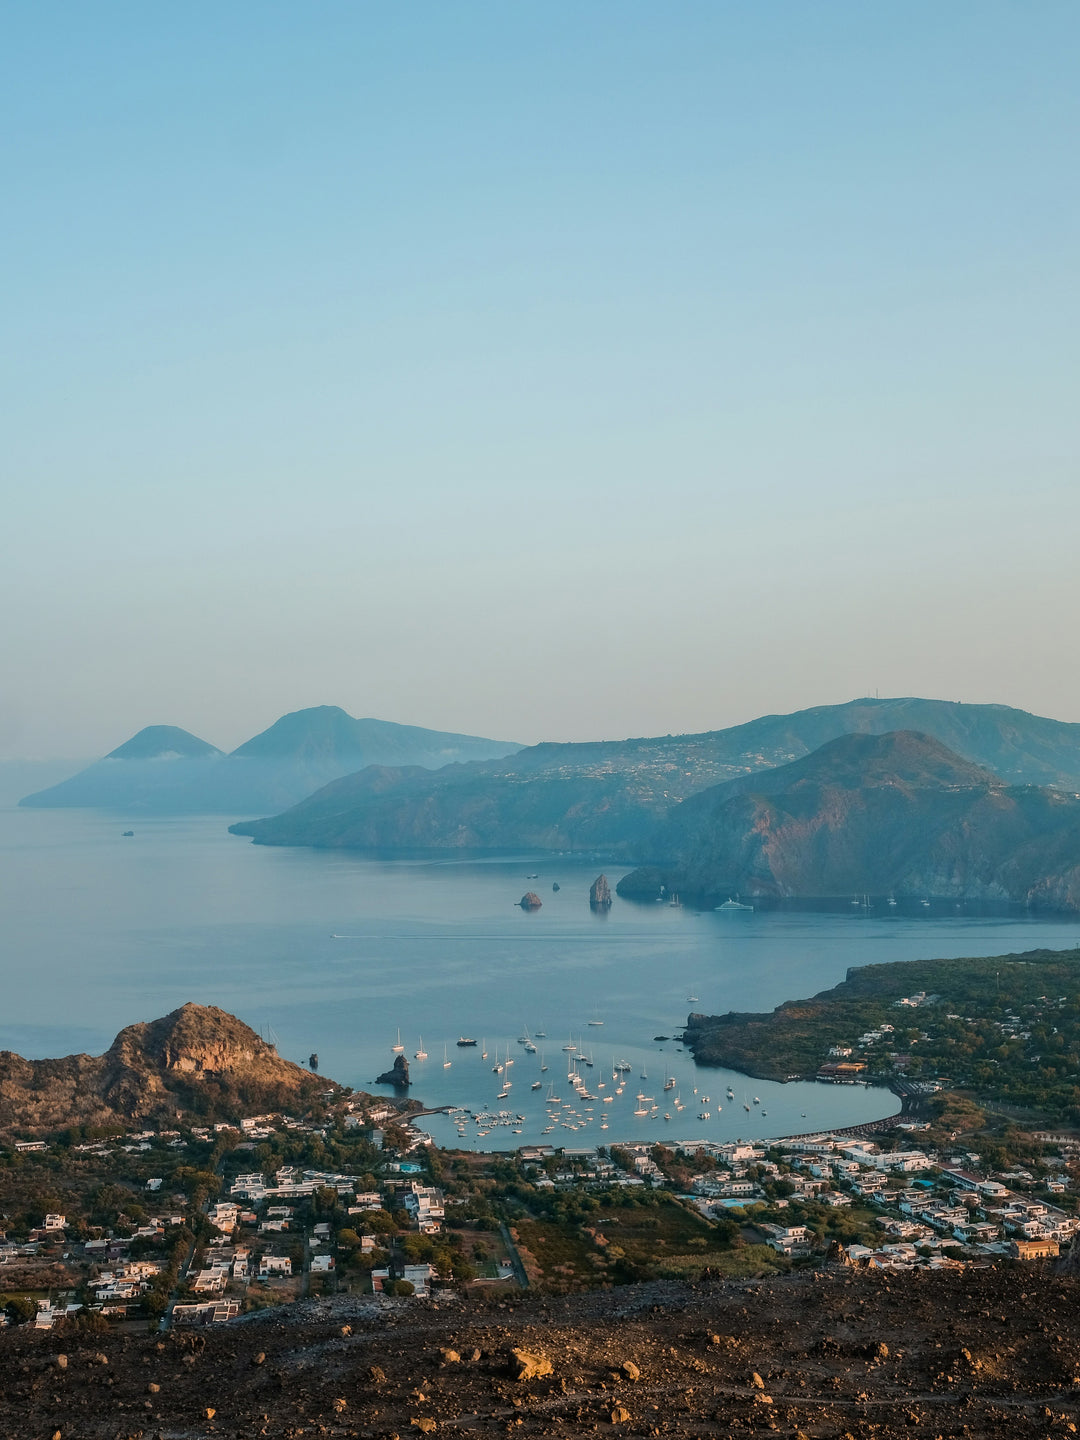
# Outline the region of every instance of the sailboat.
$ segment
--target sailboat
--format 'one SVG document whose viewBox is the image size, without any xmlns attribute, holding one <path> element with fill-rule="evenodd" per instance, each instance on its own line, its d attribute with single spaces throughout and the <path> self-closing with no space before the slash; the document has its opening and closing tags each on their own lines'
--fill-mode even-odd
<svg viewBox="0 0 1080 1440">
<path fill-rule="evenodd" d="M 422 1036 L 419 1039 L 419 1047 L 414 1056 L 415 1060 L 426 1060 L 428 1057 L 427 1052 L 423 1049 Z"/>
<path fill-rule="evenodd" d="M 486 1039 L 482 1039 L 481 1044 L 481 1058 L 485 1060 L 488 1058 L 488 1052 L 486 1048 Z"/>
<path fill-rule="evenodd" d="M 540 1068 L 541 1072 L 546 1072 L 548 1068 L 547 1064 L 545 1062 L 543 1049 L 540 1050 Z"/>
<path fill-rule="evenodd" d="M 448 1057 L 446 1044 L 444 1042 L 444 1055 L 443 1068 L 450 1068 L 452 1063 Z"/>
<path fill-rule="evenodd" d="M 401 1041 L 400 1028 L 397 1029 L 397 1043 L 391 1047 L 392 1049 L 392 1053 L 403 1053 L 405 1048 Z"/>
<path fill-rule="evenodd" d="M 669 1091 L 675 1088 L 676 1082 L 675 1078 L 667 1073 L 666 1066 L 665 1068 L 665 1079 L 663 1087 L 664 1091 Z"/>
</svg>

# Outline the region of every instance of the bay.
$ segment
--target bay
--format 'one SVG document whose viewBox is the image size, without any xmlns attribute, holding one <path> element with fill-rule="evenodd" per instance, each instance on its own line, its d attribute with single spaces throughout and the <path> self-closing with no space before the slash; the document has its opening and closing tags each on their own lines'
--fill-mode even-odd
<svg viewBox="0 0 1080 1440">
<path fill-rule="evenodd" d="M 895 1100 L 884 1090 L 805 1083 L 778 1085 L 700 1066 L 671 1039 L 691 1011 L 761 1010 L 836 984 L 853 965 L 939 956 L 966 956 L 1076 944 L 1079 925 L 1068 917 L 911 916 L 892 913 L 717 913 L 618 901 L 604 914 L 589 910 L 588 887 L 600 867 L 576 857 L 522 856 L 379 860 L 345 852 L 263 848 L 227 833 L 228 821 L 216 816 L 134 822 L 86 811 L 0 810 L 0 1046 L 33 1057 L 102 1051 L 125 1024 L 162 1015 L 188 1000 L 222 1006 L 277 1042 L 282 1055 L 301 1062 L 317 1051 L 321 1072 L 360 1089 L 389 1065 L 398 1029 L 413 1073 L 412 1095 L 427 1105 L 508 1111 L 505 1125 L 467 1125 L 463 1141 L 446 1115 L 422 1122 L 440 1143 L 499 1149 L 536 1141 L 580 1146 L 635 1139 L 752 1138 L 858 1123 L 893 1112 Z M 595 1064 L 578 1068 L 595 1099 L 589 1112 L 566 1085 L 568 1043 L 580 1045 Z M 548 1133 L 545 1100 L 550 1085 L 575 1108 Z M 491 1067 L 510 1050 L 508 1098 L 495 1100 L 502 1079 Z M 623 1095 L 613 1099 L 612 1061 L 630 1064 Z M 525 913 L 516 904 L 529 888 L 541 895 L 542 909 Z M 535 1056 L 517 1041 L 525 1029 L 534 1037 Z M 484 1043 L 465 1050 L 455 1044 L 463 1035 Z M 639 1091 L 653 1099 L 635 1116 Z M 613 888 L 622 870 L 606 869 Z"/>
</svg>

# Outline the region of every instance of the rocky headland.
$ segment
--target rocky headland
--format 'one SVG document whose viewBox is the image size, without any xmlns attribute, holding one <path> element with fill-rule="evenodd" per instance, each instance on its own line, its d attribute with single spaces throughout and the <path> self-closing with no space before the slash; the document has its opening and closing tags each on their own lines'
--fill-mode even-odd
<svg viewBox="0 0 1080 1440">
<path fill-rule="evenodd" d="M 871 896 L 973 899 L 1064 911 L 1080 909 L 1080 798 L 1038 786 L 1017 786 L 959 756 L 933 737 L 902 730 L 885 736 L 847 735 L 790 764 L 710 788 L 678 805 L 653 841 L 657 862 L 628 873 L 616 887 L 622 896 L 652 900 L 662 887 L 709 902 L 734 895 L 771 900 Z"/>
<path fill-rule="evenodd" d="M 57 1059 L 27 1060 L 10 1051 L 0 1052 L 0 1134 L 42 1133 L 75 1125 L 104 1126 L 151 1119 L 173 1119 L 180 1113 L 195 1113 L 207 1118 L 230 1119 L 260 1109 L 305 1108 L 336 1085 L 281 1057 L 245 1023 L 222 1009 L 188 1003 L 161 1019 L 126 1026 L 103 1056 L 80 1054 Z"/>
</svg>

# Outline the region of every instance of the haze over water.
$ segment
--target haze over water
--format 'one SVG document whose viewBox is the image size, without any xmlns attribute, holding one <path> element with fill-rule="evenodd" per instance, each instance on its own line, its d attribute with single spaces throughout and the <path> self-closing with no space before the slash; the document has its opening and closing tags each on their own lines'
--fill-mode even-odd
<svg viewBox="0 0 1080 1440">
<path fill-rule="evenodd" d="M 569 1145 L 626 1139 L 772 1135 L 861 1121 L 892 1112 L 886 1091 L 808 1084 L 779 1086 L 697 1066 L 670 1041 L 690 1010 L 767 1009 L 842 980 L 849 966 L 930 956 L 992 954 L 1038 946 L 1063 947 L 1077 942 L 1078 922 L 1067 917 L 1043 919 L 705 913 L 617 901 L 607 915 L 593 915 L 586 902 L 598 866 L 593 860 L 524 857 L 483 860 L 378 861 L 343 852 L 261 848 L 228 834 L 221 816 L 138 822 L 75 811 L 0 811 L 1 1046 L 31 1057 L 102 1051 L 125 1024 L 154 1018 L 189 1000 L 218 1005 L 277 1035 L 282 1054 L 296 1061 L 316 1050 L 322 1074 L 366 1088 L 389 1063 L 398 1027 L 414 1076 L 413 1096 L 432 1105 L 458 1104 L 527 1115 L 520 1139 L 504 1126 L 468 1143 L 503 1148 L 540 1138 L 548 1082 L 569 1101 L 563 1047 L 572 1033 L 593 1056 L 595 1067 L 582 1071 L 593 1094 L 611 1093 L 611 1060 L 625 1058 L 634 1066 L 620 1100 L 601 1106 L 594 1125 L 546 1138 Z M 478 1049 L 456 1047 L 460 1035 L 486 1042 L 490 1052 L 509 1043 L 514 1061 L 510 1098 L 496 1103 L 499 1080 Z M 547 1073 L 516 1042 L 523 1029 L 546 1031 Z M 640 1088 L 674 1119 L 667 1123 L 632 1116 Z M 453 1126 L 441 1116 L 424 1123 L 442 1143 L 459 1143 Z M 687 1108 L 680 1115 L 663 1094 L 666 1066 Z M 536 889 L 544 907 L 533 915 L 516 905 L 525 889 Z M 599 1131 L 601 1111 L 611 1111 L 610 1129 Z M 429 1060 L 412 1059 L 422 1037 Z M 748 1117 L 741 1102 L 761 1098 Z"/>
</svg>

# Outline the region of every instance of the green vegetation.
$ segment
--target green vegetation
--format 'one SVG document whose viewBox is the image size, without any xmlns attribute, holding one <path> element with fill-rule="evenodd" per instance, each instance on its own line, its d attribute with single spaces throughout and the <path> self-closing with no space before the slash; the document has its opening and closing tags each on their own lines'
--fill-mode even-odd
<svg viewBox="0 0 1080 1440">
<path fill-rule="evenodd" d="M 697 1019 L 686 1035 L 697 1059 L 773 1080 L 815 1073 L 829 1058 L 830 1046 L 853 1047 L 852 1061 L 864 1061 L 868 1077 L 881 1081 L 903 1074 L 913 1079 L 937 1080 L 970 1093 L 978 1104 L 1056 1124 L 1080 1125 L 1080 950 L 1058 952 L 1040 950 L 998 957 L 922 961 L 854 968 L 842 984 L 806 1000 L 788 1001 L 769 1014 L 735 1013 Z M 857 1038 L 884 1026 L 895 1027 L 861 1048 Z M 898 1005 L 900 999 L 923 996 L 916 1006 Z"/>
</svg>

